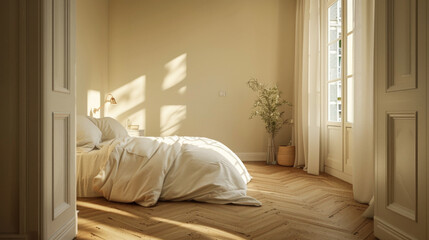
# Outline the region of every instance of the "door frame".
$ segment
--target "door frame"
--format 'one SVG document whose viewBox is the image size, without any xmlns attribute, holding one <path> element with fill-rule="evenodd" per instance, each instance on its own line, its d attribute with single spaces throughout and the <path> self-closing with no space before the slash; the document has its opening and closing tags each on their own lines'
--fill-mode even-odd
<svg viewBox="0 0 429 240">
<path fill-rule="evenodd" d="M 28 208 L 27 225 L 28 227 L 27 232 L 31 238 L 41 239 L 41 215 L 42 217 L 41 204 L 42 188 L 41 184 L 42 172 L 41 174 L 42 156 L 42 93 L 42 50 L 41 45 L 42 41 L 41 8 L 41 0 L 26 0 L 27 28 L 27 55 L 26 59 L 27 71 L 27 97 L 26 101 L 27 109 L 27 143 L 27 171 L 28 195 L 26 199 Z"/>
<path fill-rule="evenodd" d="M 19 155 L 19 232 L 6 235 L 0 235 L 0 238 L 27 239 L 41 239 L 41 218 L 42 214 L 41 209 L 41 192 L 42 188 L 41 184 L 42 142 L 42 133 L 41 129 L 42 119 L 41 113 L 42 107 L 42 78 L 41 71 L 42 63 L 41 34 L 42 30 L 41 25 L 41 0 L 19 0 L 18 26 L 19 70 L 18 90 L 19 92 L 18 104 L 19 112 L 19 136 L 18 140 L 20 148 Z"/>
</svg>

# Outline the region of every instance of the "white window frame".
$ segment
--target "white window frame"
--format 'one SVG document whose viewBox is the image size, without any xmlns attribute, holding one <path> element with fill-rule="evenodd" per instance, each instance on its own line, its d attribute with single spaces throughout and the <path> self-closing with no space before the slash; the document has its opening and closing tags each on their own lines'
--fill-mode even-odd
<svg viewBox="0 0 429 240">
<path fill-rule="evenodd" d="M 328 144 L 328 132 L 327 128 L 330 126 L 335 127 L 341 127 L 342 137 L 341 141 L 342 145 L 341 149 L 342 163 L 342 171 L 339 173 L 333 175 L 351 183 L 351 177 L 352 171 L 351 166 L 351 162 L 347 162 L 350 158 L 346 134 L 352 130 L 353 124 L 348 117 L 348 112 L 347 99 L 348 101 L 347 90 L 348 88 L 347 81 L 351 76 L 354 82 L 354 69 L 352 74 L 348 74 L 347 67 L 348 58 L 347 48 L 348 44 L 347 37 L 353 35 L 354 38 L 355 26 L 354 22 L 350 32 L 347 32 L 347 0 L 341 0 L 341 6 L 342 16 L 341 14 L 342 26 L 341 37 L 328 42 L 329 25 L 328 20 L 328 15 L 329 7 L 333 5 L 337 0 L 321 0 L 321 23 L 322 27 L 321 36 L 321 41 L 322 85 L 322 91 L 321 95 L 322 101 L 322 112 L 321 116 L 322 120 L 322 158 L 323 170 L 329 173 L 325 167 L 326 162 L 327 164 Z M 328 83 L 337 81 L 341 80 L 341 121 L 337 122 L 329 121 L 329 114 Z M 341 39 L 341 79 L 333 79 L 328 81 L 329 68 L 328 61 L 329 45 Z M 353 18 L 355 16 L 353 8 Z"/>
</svg>

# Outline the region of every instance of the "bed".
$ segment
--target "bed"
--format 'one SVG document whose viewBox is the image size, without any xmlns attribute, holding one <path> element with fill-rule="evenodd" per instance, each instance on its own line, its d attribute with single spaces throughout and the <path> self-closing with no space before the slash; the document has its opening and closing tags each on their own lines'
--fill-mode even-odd
<svg viewBox="0 0 429 240">
<path fill-rule="evenodd" d="M 232 204 L 256 206 L 261 206 L 260 202 L 247 195 L 247 183 L 251 180 L 251 176 L 241 161 L 231 150 L 221 143 L 212 139 L 197 137 L 180 137 L 176 136 L 164 137 L 129 137 L 125 129 L 115 120 L 111 118 L 96 119 L 88 117 L 78 116 L 77 121 L 77 196 L 82 197 L 93 197 L 102 196 L 111 201 L 122 202 L 135 202 L 142 206 L 149 207 L 154 205 L 159 201 L 186 201 L 191 200 L 219 204 Z"/>
<path fill-rule="evenodd" d="M 76 156 L 76 176 L 77 186 L 76 184 L 77 197 L 101 197 L 102 194 L 93 190 L 93 179 L 97 176 L 105 162 L 108 156 L 109 144 L 112 141 L 109 141 L 99 145 L 96 149 L 90 150 L 81 147 L 77 147 Z"/>
</svg>

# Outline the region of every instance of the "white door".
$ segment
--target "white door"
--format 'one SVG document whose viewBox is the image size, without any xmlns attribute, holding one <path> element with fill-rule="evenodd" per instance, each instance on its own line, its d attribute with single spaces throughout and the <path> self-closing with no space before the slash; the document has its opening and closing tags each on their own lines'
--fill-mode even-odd
<svg viewBox="0 0 429 240">
<path fill-rule="evenodd" d="M 428 239 L 426 226 L 427 222 L 427 147 L 427 101 L 426 97 L 427 89 L 427 5 L 426 0 L 375 0 L 375 110 L 376 176 L 374 229 L 376 237 L 383 239 Z"/>
<path fill-rule="evenodd" d="M 352 162 L 350 156 L 350 150 L 352 134 L 353 114 L 353 81 L 354 77 L 353 66 L 353 49 L 354 27 L 354 0 L 324 0 L 322 6 L 322 16 L 323 32 L 322 45 L 324 45 L 322 52 L 325 59 L 323 63 L 325 83 L 323 87 L 324 103 L 323 117 L 326 124 L 323 135 L 323 143 L 325 168 L 325 172 L 352 184 Z"/>
<path fill-rule="evenodd" d="M 42 147 L 43 151 L 42 156 L 42 239 L 73 239 L 76 235 L 76 224 L 75 163 L 75 48 L 75 0 L 42 0 L 42 87 L 43 100 L 42 121 Z"/>
</svg>

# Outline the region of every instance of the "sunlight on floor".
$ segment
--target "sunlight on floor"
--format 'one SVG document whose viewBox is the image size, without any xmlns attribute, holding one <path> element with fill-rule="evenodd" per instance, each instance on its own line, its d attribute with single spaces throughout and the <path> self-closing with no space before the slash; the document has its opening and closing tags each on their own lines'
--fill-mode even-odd
<svg viewBox="0 0 429 240">
<path fill-rule="evenodd" d="M 197 224 L 193 223 L 185 223 L 172 220 L 158 217 L 154 217 L 151 219 L 158 221 L 166 223 L 191 230 L 197 233 L 201 234 L 209 239 L 232 239 L 236 240 L 239 239 L 245 239 L 235 235 L 222 230 L 207 226 Z"/>
<path fill-rule="evenodd" d="M 97 204 L 94 204 L 89 202 L 83 201 L 79 201 L 78 199 L 77 204 L 81 207 L 86 208 L 90 208 L 94 210 L 103 211 L 103 213 L 106 209 L 105 206 L 101 206 Z M 130 217 L 138 219 L 139 217 L 138 215 L 132 214 L 128 212 L 124 211 L 114 208 L 109 208 L 109 212 L 121 215 L 125 217 Z"/>
</svg>

